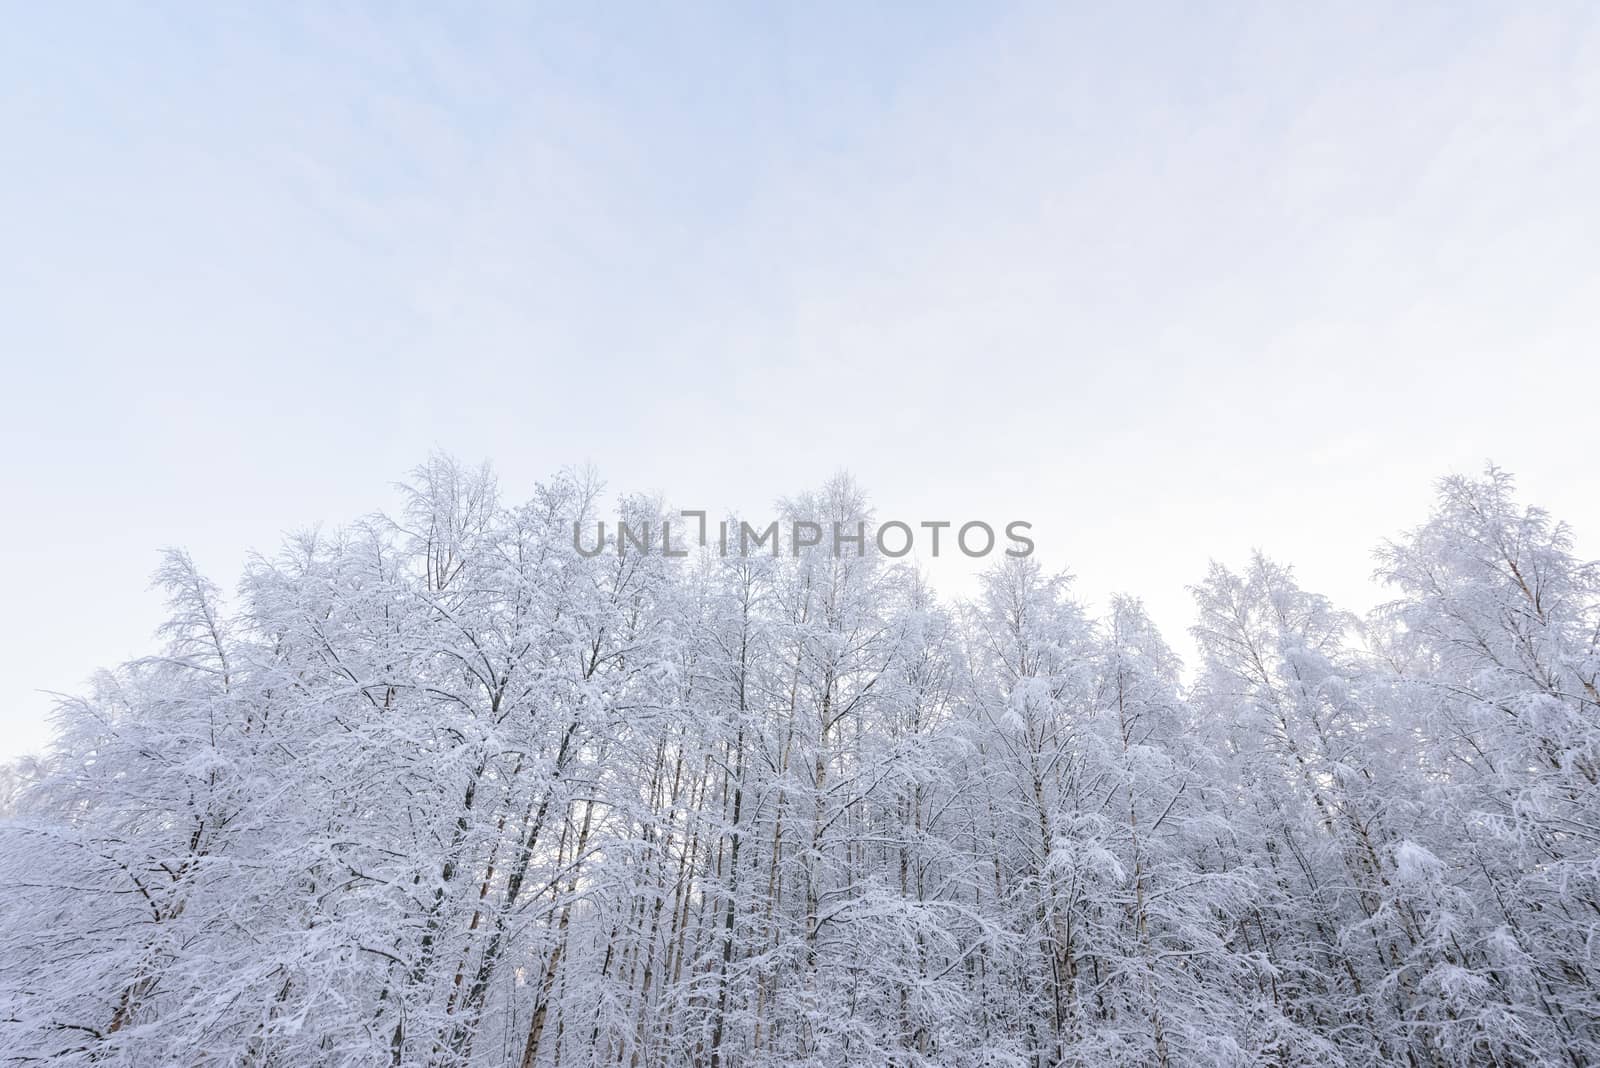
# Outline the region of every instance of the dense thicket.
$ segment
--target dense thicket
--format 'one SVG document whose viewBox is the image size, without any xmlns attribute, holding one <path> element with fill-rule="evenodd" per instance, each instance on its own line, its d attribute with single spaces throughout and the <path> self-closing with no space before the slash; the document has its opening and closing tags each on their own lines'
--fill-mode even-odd
<svg viewBox="0 0 1600 1068">
<path fill-rule="evenodd" d="M 1290 569 L 1258 555 L 1239 571 L 1215 565 L 1194 590 L 1200 663 L 1190 683 L 1136 600 L 1116 599 L 1095 619 L 1031 559 L 1007 559 L 987 573 L 974 603 L 950 607 L 893 560 L 813 549 L 747 558 L 575 552 L 571 523 L 598 519 L 592 486 L 558 477 L 523 505 L 502 503 L 490 476 L 439 459 L 415 473 L 402 515 L 292 539 L 274 559 L 253 559 L 229 603 L 177 553 L 158 572 L 172 604 L 161 653 L 99 677 L 91 693 L 62 707 L 54 754 L 8 774 L 0 852 L 0 1053 L 7 1062 L 271 1065 L 769 1066 L 1584 1065 L 1600 1057 L 1600 645 L 1600 574 L 1574 557 L 1564 527 L 1515 503 L 1507 476 L 1444 480 L 1428 522 L 1380 551 L 1380 576 L 1396 598 L 1363 623 L 1297 586 Z M 844 478 L 783 504 L 791 518 L 871 522 L 862 496 Z M 660 503 L 629 498 L 622 512 L 641 521 Z"/>
</svg>

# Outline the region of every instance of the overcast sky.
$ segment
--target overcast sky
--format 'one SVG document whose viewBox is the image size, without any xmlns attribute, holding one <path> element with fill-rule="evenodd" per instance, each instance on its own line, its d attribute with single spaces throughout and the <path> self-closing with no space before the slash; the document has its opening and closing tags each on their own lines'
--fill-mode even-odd
<svg viewBox="0 0 1600 1068">
<path fill-rule="evenodd" d="M 1518 474 L 1525 496 L 1575 525 L 1580 550 L 1600 556 L 1596 415 L 1600 360 L 1600 36 L 1592 5 L 651 5 L 463 7 L 13 4 L 0 43 L 0 344 L 5 382 L 0 471 L 6 610 L 0 614 L 0 757 L 42 747 L 51 690 L 77 690 L 92 670 L 151 650 L 161 604 L 146 586 L 161 546 L 184 545 L 227 588 L 249 549 L 272 550 L 282 531 L 393 506 L 391 484 L 435 448 L 495 463 L 512 497 L 561 467 L 592 462 L 616 490 L 660 491 L 681 506 L 771 512 L 770 501 L 850 469 L 886 518 L 1031 520 L 1043 560 L 1072 570 L 1091 605 L 1118 589 L 1141 595 L 1183 651 L 1191 584 L 1212 558 L 1239 562 L 1254 546 L 1295 564 L 1303 582 L 1360 611 L 1376 601 L 1370 548 L 1424 518 L 1434 477 L 1495 461 Z M 971 580 L 941 567 L 953 593 Z"/>
</svg>

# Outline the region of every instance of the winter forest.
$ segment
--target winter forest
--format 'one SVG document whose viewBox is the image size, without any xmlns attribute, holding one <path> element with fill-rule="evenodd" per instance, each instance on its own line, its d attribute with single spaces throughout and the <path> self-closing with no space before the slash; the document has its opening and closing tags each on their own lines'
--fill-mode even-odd
<svg viewBox="0 0 1600 1068">
<path fill-rule="evenodd" d="M 0 1059 L 9 1064 L 838 1068 L 1244 1065 L 1579 1066 L 1600 1061 L 1600 579 L 1556 519 L 1520 503 L 1505 473 L 1442 480 L 1425 523 L 1379 546 L 1373 564 L 1389 600 L 1362 620 L 1298 585 L 1288 564 L 1258 555 L 1195 577 L 1192 633 L 1201 658 L 1185 671 L 1136 600 L 1119 597 L 1092 614 L 1035 558 L 997 558 L 969 603 L 942 601 L 915 569 L 879 555 L 792 548 L 745 557 L 575 551 L 573 521 L 668 515 L 660 500 L 610 497 L 579 475 L 554 477 L 523 504 L 500 499 L 492 474 L 437 457 L 412 474 L 397 514 L 294 537 L 224 592 L 173 551 L 155 576 L 171 602 L 158 649 L 60 705 L 54 751 L 7 769 L 0 801 Z M 844 476 L 782 503 L 786 516 L 851 525 L 873 517 L 864 495 Z"/>
</svg>

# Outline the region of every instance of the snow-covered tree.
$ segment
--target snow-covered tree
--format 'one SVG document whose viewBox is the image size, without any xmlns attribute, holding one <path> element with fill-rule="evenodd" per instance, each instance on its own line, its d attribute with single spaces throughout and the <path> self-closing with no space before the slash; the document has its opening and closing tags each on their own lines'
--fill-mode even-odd
<svg viewBox="0 0 1600 1068">
<path fill-rule="evenodd" d="M 985 574 L 971 603 L 943 603 L 922 575 L 877 552 L 866 495 L 844 475 L 780 502 L 780 534 L 751 554 L 692 543 L 666 501 L 624 496 L 604 528 L 599 485 L 564 473 L 509 503 L 489 471 L 435 456 L 404 481 L 399 512 L 290 537 L 225 595 L 181 553 L 167 553 L 155 577 L 171 606 L 156 653 L 100 675 L 87 693 L 61 703 L 52 752 L 0 774 L 0 1062 L 24 1064 L 430 1065 L 990 1068 L 1110 1065 L 1588 1065 L 1600 1057 L 1600 571 L 1576 556 L 1566 528 L 1517 502 L 1506 474 L 1444 480 L 1432 517 L 1378 554 L 1394 600 L 1362 622 L 1299 585 L 1290 569 L 1258 553 L 1237 570 L 1215 564 L 1194 588 L 1199 663 L 1188 677 L 1138 601 L 1119 596 L 1096 612 L 1032 558 L 1008 558 Z"/>
</svg>

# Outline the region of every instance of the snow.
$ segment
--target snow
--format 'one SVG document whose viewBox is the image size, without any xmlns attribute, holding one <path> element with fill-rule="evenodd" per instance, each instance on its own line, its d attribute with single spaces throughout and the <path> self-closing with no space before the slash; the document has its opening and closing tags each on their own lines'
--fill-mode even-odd
<svg viewBox="0 0 1600 1068">
<path fill-rule="evenodd" d="M 1218 563 L 1194 588 L 1199 665 L 1192 684 L 1134 599 L 1093 619 L 1031 559 L 1007 559 L 971 603 L 949 605 L 893 561 L 806 552 L 761 558 L 580 555 L 571 523 L 593 530 L 598 504 L 585 485 L 558 476 L 522 505 L 502 504 L 491 475 L 437 458 L 413 475 L 406 513 L 290 542 L 227 597 L 175 552 L 157 573 L 172 608 L 157 654 L 122 667 L 61 708 L 54 756 L 6 769 L 0 785 L 0 1048 L 8 1062 L 301 1065 L 937 1066 L 1588 1063 L 1600 1057 L 1590 920 L 1600 893 L 1600 716 L 1595 673 L 1600 581 L 1549 517 L 1519 506 L 1503 472 L 1444 480 L 1429 521 L 1380 550 L 1395 600 L 1359 623 L 1296 583 L 1292 570 L 1258 554 L 1236 571 Z M 839 478 L 789 502 L 797 516 L 853 523 L 870 513 L 864 494 Z M 657 505 L 628 497 L 622 513 L 641 523 Z"/>
</svg>

